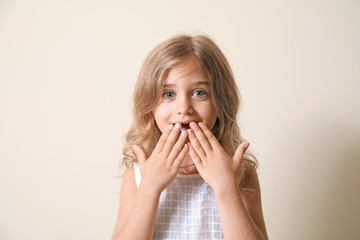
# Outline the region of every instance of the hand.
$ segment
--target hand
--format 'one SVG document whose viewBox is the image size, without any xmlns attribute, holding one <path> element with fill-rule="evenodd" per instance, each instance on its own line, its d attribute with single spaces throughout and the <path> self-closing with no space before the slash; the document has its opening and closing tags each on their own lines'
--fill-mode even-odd
<svg viewBox="0 0 360 240">
<path fill-rule="evenodd" d="M 189 150 L 190 155 L 194 162 L 200 174 L 207 183 L 212 187 L 214 192 L 219 191 L 232 185 L 238 187 L 238 183 L 242 176 L 241 165 L 242 159 L 245 152 L 249 145 L 247 141 L 239 145 L 232 157 L 228 155 L 211 131 L 201 122 L 197 124 L 193 122 L 190 125 L 191 129 L 188 130 L 189 139 L 191 143 Z"/>
<path fill-rule="evenodd" d="M 170 124 L 168 129 L 163 133 L 148 160 L 143 149 L 138 146 L 133 146 L 138 159 L 139 165 L 142 178 L 140 186 L 145 183 L 146 187 L 153 188 L 156 192 L 161 193 L 173 180 L 176 176 L 183 161 L 186 155 L 188 147 L 185 143 L 187 136 L 186 130 L 181 132 L 181 124 L 177 123 L 175 126 Z"/>
</svg>

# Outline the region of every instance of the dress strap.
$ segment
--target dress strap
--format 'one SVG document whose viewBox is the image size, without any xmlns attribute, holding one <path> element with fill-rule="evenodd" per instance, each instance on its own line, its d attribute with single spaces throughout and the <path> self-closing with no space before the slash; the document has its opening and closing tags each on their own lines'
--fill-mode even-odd
<svg viewBox="0 0 360 240">
<path fill-rule="evenodd" d="M 135 179 L 137 187 L 139 187 L 141 180 L 141 175 L 139 166 L 140 165 L 136 162 L 133 163 L 135 174 Z"/>
</svg>

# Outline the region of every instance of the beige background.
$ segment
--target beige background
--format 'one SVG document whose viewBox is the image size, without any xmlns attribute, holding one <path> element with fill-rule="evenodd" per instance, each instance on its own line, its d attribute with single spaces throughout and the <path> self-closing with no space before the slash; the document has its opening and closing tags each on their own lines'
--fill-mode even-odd
<svg viewBox="0 0 360 240">
<path fill-rule="evenodd" d="M 117 213 L 120 181 L 115 178 L 118 173 L 117 165 L 121 157 L 122 138 L 130 122 L 130 98 L 138 71 L 145 56 L 155 44 L 176 33 L 207 33 L 215 39 L 232 64 L 242 95 L 243 105 L 239 119 L 242 131 L 260 162 L 259 174 L 262 188 L 264 215 L 270 239 L 298 239 L 360 239 L 359 217 L 360 211 L 360 111 L 360 0 L 236 1 L 179 1 L 175 0 L 149 1 L 87 1 L 83 0 L 69 1 L 19 1 L 1 0 L 0 6 L 0 240 L 34 239 L 38 240 L 87 239 L 110 239 Z"/>
</svg>

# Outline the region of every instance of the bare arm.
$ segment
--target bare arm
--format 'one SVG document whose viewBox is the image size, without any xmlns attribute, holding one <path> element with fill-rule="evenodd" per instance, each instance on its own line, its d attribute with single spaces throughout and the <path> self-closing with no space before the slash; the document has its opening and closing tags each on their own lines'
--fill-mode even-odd
<svg viewBox="0 0 360 240">
<path fill-rule="evenodd" d="M 242 194 L 239 189 L 237 182 L 238 177 L 241 176 L 240 165 L 249 143 L 244 142 L 240 144 L 235 152 L 234 156 L 229 156 L 222 147 L 216 138 L 208 128 L 203 124 L 190 123 L 189 138 L 191 143 L 189 152 L 200 174 L 203 178 L 212 188 L 214 192 L 218 207 L 225 240 L 235 239 L 260 240 L 267 239 L 267 236 L 261 206 L 260 187 L 255 169 L 250 177 L 247 187 L 256 190 L 256 195 L 252 198 L 246 194 Z"/>
<path fill-rule="evenodd" d="M 261 202 L 261 196 L 259 183 L 256 171 L 254 170 L 251 175 L 247 187 L 256 190 L 254 197 L 248 193 L 241 193 L 236 184 L 232 184 L 223 189 L 218 189 L 214 191 L 218 207 L 224 233 L 225 239 L 268 239 L 267 236 L 266 229 L 263 217 Z"/>
<path fill-rule="evenodd" d="M 126 170 L 122 184 L 120 195 L 119 215 L 117 221 L 112 239 L 117 240 L 125 239 L 129 240 L 134 239 L 152 239 L 153 232 L 160 194 L 155 192 L 150 188 L 146 188 L 140 185 L 138 191 L 135 182 L 134 169 L 132 167 Z"/>
<path fill-rule="evenodd" d="M 128 168 L 124 176 L 120 193 L 120 198 L 119 213 L 112 240 L 131 240 L 133 239 L 142 240 L 152 239 L 160 195 L 163 190 L 171 183 L 177 174 L 188 149 L 185 143 L 187 137 L 186 132 L 181 134 L 180 133 L 181 124 L 174 127 L 171 125 L 167 131 L 162 135 L 151 156 L 147 159 L 144 150 L 137 146 L 135 150 L 139 163 L 142 179 L 138 190 L 135 181 L 135 175 L 133 167 Z"/>
</svg>

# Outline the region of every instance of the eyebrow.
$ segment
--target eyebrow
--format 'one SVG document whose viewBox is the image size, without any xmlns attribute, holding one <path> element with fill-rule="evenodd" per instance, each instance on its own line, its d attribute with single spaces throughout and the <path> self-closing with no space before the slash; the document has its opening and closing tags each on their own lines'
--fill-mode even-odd
<svg viewBox="0 0 360 240">
<path fill-rule="evenodd" d="M 196 82 L 193 84 L 197 86 L 204 85 L 210 85 L 208 81 L 198 81 L 200 82 Z M 162 87 L 173 87 L 177 85 L 175 84 L 171 84 L 170 82 L 170 84 L 165 82 Z"/>
</svg>

